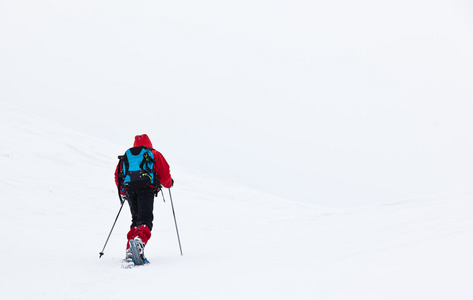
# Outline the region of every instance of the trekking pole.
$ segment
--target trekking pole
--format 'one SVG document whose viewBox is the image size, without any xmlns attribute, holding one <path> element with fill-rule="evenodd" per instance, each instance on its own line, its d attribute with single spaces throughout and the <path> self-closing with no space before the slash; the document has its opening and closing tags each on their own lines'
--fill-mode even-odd
<svg viewBox="0 0 473 300">
<path fill-rule="evenodd" d="M 179 234 L 176 218 L 174 208 L 172 198 L 171 191 L 172 190 L 168 189 L 169 190 L 170 200 L 172 208 L 176 230 L 178 240 L 179 244 L 179 245 L 181 256 L 183 255 L 182 250 Z"/>
<path fill-rule="evenodd" d="M 120 194 L 120 190 L 118 191 L 121 203 L 121 205 L 118 213 L 114 222 L 111 230 L 108 236 L 104 246 L 102 250 L 99 254 L 100 254 L 99 258 L 100 258 L 104 255 L 104 251 L 110 237 L 115 225 L 117 221 L 121 211 L 123 207 L 123 205 L 125 201 L 123 201 Z"/>
</svg>

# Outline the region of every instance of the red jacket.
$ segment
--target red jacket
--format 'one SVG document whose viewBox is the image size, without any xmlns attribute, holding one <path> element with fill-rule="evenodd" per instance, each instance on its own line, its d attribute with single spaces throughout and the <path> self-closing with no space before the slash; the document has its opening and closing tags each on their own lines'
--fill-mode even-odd
<svg viewBox="0 0 473 300">
<path fill-rule="evenodd" d="M 170 172 L 170 168 L 167 162 L 161 153 L 153 149 L 152 152 L 156 161 L 155 168 L 157 177 L 162 185 L 166 188 L 170 188 L 172 185 L 172 180 Z M 139 135 L 135 136 L 134 146 L 132 147 L 136 147 L 143 146 L 149 148 L 153 148 L 152 144 L 149 138 L 146 134 L 142 134 L 144 135 Z M 118 188 L 118 174 L 121 170 L 121 166 L 118 162 L 115 172 L 115 182 Z"/>
</svg>

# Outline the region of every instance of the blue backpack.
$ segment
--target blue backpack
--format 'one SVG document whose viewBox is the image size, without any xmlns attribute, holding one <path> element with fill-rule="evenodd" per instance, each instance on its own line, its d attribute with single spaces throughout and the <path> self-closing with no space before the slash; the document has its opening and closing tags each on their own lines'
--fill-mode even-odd
<svg viewBox="0 0 473 300">
<path fill-rule="evenodd" d="M 134 147 L 127 150 L 123 156 L 119 156 L 121 167 L 120 177 L 123 183 L 122 190 L 128 188 L 138 189 L 152 186 L 159 189 L 160 185 L 155 172 L 155 168 L 156 162 L 151 149 L 146 147 L 140 146 L 142 147 Z"/>
</svg>

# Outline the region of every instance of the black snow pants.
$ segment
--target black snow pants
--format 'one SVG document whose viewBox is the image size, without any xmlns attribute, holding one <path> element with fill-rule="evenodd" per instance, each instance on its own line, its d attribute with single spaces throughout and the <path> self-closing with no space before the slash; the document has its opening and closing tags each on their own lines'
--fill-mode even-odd
<svg viewBox="0 0 473 300">
<path fill-rule="evenodd" d="M 151 231 L 152 229 L 154 216 L 153 215 L 153 210 L 155 193 L 156 189 L 149 187 L 150 188 L 138 189 L 127 189 L 127 196 L 130 208 L 132 219 L 132 223 L 130 228 L 137 227 L 141 225 L 147 225 Z"/>
</svg>

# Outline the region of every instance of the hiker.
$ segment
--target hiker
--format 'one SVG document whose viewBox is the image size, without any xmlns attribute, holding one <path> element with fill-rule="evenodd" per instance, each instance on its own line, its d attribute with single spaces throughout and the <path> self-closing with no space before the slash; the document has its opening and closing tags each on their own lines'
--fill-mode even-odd
<svg viewBox="0 0 473 300">
<path fill-rule="evenodd" d="M 135 136 L 133 148 L 128 149 L 125 155 L 121 156 L 115 171 L 115 181 L 121 196 L 121 201 L 128 201 L 132 217 L 130 229 L 127 235 L 126 260 L 131 261 L 132 257 L 130 246 L 130 241 L 133 240 L 140 251 L 140 255 L 144 262 L 147 261 L 144 255 L 144 248 L 151 236 L 151 232 L 153 225 L 153 210 L 154 198 L 158 193 L 162 187 L 169 188 L 173 186 L 174 182 L 170 174 L 170 167 L 161 153 L 154 149 L 149 137 L 145 134 Z"/>
</svg>

